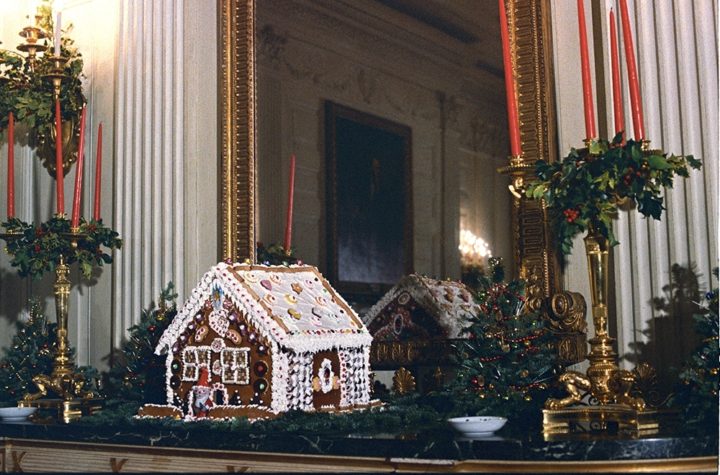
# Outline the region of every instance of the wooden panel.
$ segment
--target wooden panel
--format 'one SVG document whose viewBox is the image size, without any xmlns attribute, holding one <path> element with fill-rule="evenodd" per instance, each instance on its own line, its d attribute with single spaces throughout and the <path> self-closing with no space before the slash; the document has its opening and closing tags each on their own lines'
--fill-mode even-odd
<svg viewBox="0 0 720 475">
<path fill-rule="evenodd" d="M 129 446 L 124 445 L 5 439 L 0 461 L 0 472 L 131 472 L 199 473 L 220 472 L 428 472 L 557 473 L 621 473 L 678 472 L 717 473 L 718 456 L 675 459 L 604 461 L 576 461 L 562 462 L 552 461 L 456 460 L 403 458 L 377 458 L 279 454 L 272 453 Z"/>
</svg>

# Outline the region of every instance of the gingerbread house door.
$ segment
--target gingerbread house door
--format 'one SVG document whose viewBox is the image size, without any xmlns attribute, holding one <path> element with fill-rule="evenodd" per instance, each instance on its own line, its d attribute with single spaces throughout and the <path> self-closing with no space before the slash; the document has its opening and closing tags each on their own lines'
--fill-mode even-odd
<svg viewBox="0 0 720 475">
<path fill-rule="evenodd" d="M 313 398 L 313 404 L 316 410 L 335 408 L 339 407 L 341 398 L 340 381 L 340 367 L 339 358 L 337 352 L 331 351 L 323 351 L 314 355 L 313 362 L 312 376 Z"/>
</svg>

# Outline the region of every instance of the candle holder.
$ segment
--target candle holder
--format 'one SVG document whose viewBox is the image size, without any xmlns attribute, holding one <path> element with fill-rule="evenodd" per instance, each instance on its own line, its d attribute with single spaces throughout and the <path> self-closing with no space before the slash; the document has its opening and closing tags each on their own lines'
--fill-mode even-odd
<svg viewBox="0 0 720 475">
<path fill-rule="evenodd" d="M 534 165 L 526 162 L 522 154 L 518 155 L 510 155 L 508 158 L 509 162 L 508 166 L 498 168 L 497 172 L 504 175 L 509 175 L 511 178 L 511 184 L 507 186 L 511 194 L 518 200 L 522 198 L 525 192 L 525 181 L 528 176 L 531 175 L 534 169 Z"/>
<path fill-rule="evenodd" d="M 57 324 L 56 336 L 57 340 L 57 346 L 53 364 L 53 372 L 49 375 L 41 374 L 33 377 L 33 381 L 39 390 L 35 393 L 27 393 L 19 403 L 20 407 L 35 407 L 55 410 L 57 419 L 63 422 L 68 423 L 85 415 L 89 415 L 102 408 L 103 399 L 91 390 L 87 389 L 88 384 L 83 375 L 75 371 L 76 366 L 71 353 L 68 335 L 69 297 L 72 284 L 69 278 L 70 269 L 64 254 L 61 254 L 55 270 L 55 277 L 54 290 Z M 67 233 L 59 233 L 69 241 L 73 249 L 77 249 L 79 243 L 87 240 L 88 234 L 80 232 L 78 227 Z M 55 397 L 47 397 L 51 391 Z"/>
<path fill-rule="evenodd" d="M 38 41 L 47 38 L 47 34 L 41 29 L 36 26 L 27 26 L 18 34 L 25 39 L 25 42 L 17 46 L 18 51 L 26 52 L 30 70 L 34 72 L 35 68 L 36 56 L 47 49 L 46 45 L 38 43 Z M 37 24 L 40 18 L 39 16 L 35 16 L 36 21 L 35 24 Z"/>
<path fill-rule="evenodd" d="M 590 340 L 589 367 L 586 373 L 567 371 L 558 378 L 568 397 L 548 399 L 543 412 L 545 437 L 551 439 L 563 434 L 579 431 L 626 432 L 637 435 L 657 433 L 661 425 L 672 421 L 672 412 L 648 407 L 637 382 L 642 379 L 642 371 L 620 370 L 618 356 L 613 347 L 614 340 L 608 332 L 609 249 L 617 244 L 611 224 L 623 201 L 635 207 L 644 216 L 661 219 L 663 186 L 671 186 L 674 176 L 688 177 L 688 168 L 700 168 L 700 162 L 691 156 L 681 157 L 666 154 L 658 150 L 650 150 L 648 141 L 623 140 L 619 133 L 612 142 L 602 139 L 585 141 L 586 148 L 574 149 L 563 159 L 553 163 L 539 162 L 536 167 L 537 180 L 529 185 L 526 196 L 544 200 L 550 212 L 556 240 L 564 254 L 570 254 L 575 235 L 586 232 L 584 240 L 591 291 L 592 315 L 595 337 Z M 604 176 L 617 178 L 604 180 Z"/>
<path fill-rule="evenodd" d="M 62 81 L 69 78 L 64 72 L 65 66 L 69 58 L 61 56 L 53 56 L 48 57 L 52 64 L 52 69 L 50 73 L 42 75 L 44 78 L 48 79 L 52 82 L 54 90 L 54 95 L 55 99 L 59 98 L 60 90 L 62 85 Z"/>
<path fill-rule="evenodd" d="M 121 241 L 116 232 L 103 226 L 101 221 L 81 221 L 80 227 L 71 227 L 63 212 L 38 226 L 12 218 L 2 225 L 8 230 L 0 235 L 8 244 L 6 250 L 13 258 L 11 264 L 18 268 L 21 276 L 39 277 L 54 266 L 55 281 L 53 285 L 57 322 L 55 354 L 52 373 L 35 375 L 33 381 L 37 387 L 37 392 L 26 394 L 17 404 L 23 407 L 36 407 L 54 412 L 54 418 L 66 423 L 99 410 L 102 406 L 102 400 L 89 387 L 89 382 L 77 371 L 70 347 L 68 336 L 69 297 L 72 284 L 69 277 L 71 263 L 78 261 L 83 274 L 88 278 L 93 267 L 112 262 L 112 257 L 101 250 L 102 245 L 114 250 L 121 248 Z"/>
</svg>

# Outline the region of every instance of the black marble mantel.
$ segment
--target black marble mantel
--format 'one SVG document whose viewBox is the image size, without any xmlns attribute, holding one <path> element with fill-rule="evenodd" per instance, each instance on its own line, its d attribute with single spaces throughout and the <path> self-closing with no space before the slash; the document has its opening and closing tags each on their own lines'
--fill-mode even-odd
<svg viewBox="0 0 720 475">
<path fill-rule="evenodd" d="M 642 438 L 621 437 L 581 436 L 555 441 L 545 441 L 540 433 L 522 436 L 503 435 L 502 430 L 492 437 L 470 440 L 460 437 L 450 429 L 410 434 L 405 429 L 405 435 L 384 433 L 371 435 L 291 433 L 256 434 L 251 431 L 222 431 L 196 427 L 192 425 L 170 429 L 148 425 L 140 427 L 87 426 L 81 424 L 59 425 L 22 424 L 0 424 L 0 438 L 102 443 L 143 446 L 267 452 L 297 454 L 387 458 L 398 457 L 421 459 L 454 460 L 559 461 L 582 461 L 668 459 L 710 456 L 718 456 L 718 436 L 684 435 L 659 435 Z"/>
</svg>

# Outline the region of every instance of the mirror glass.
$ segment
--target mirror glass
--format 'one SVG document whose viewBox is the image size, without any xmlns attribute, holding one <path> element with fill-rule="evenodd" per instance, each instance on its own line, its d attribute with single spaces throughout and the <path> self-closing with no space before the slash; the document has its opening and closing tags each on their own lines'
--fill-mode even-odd
<svg viewBox="0 0 720 475">
<path fill-rule="evenodd" d="M 461 278 L 461 265 L 481 262 L 487 253 L 504 258 L 508 271 L 513 272 L 509 180 L 496 171 L 507 163 L 508 147 L 502 61 L 497 3 L 468 0 L 264 0 L 256 2 L 257 176 L 256 204 L 257 240 L 266 245 L 284 242 L 292 154 L 296 157 L 293 200 L 292 248 L 299 259 L 317 266 L 344 293 L 378 296 L 404 273 L 413 271 L 437 278 Z M 376 260 L 385 255 L 389 265 L 355 264 L 363 269 L 347 268 L 359 259 Z M 338 123 L 345 132 L 335 133 Z"/>
</svg>

